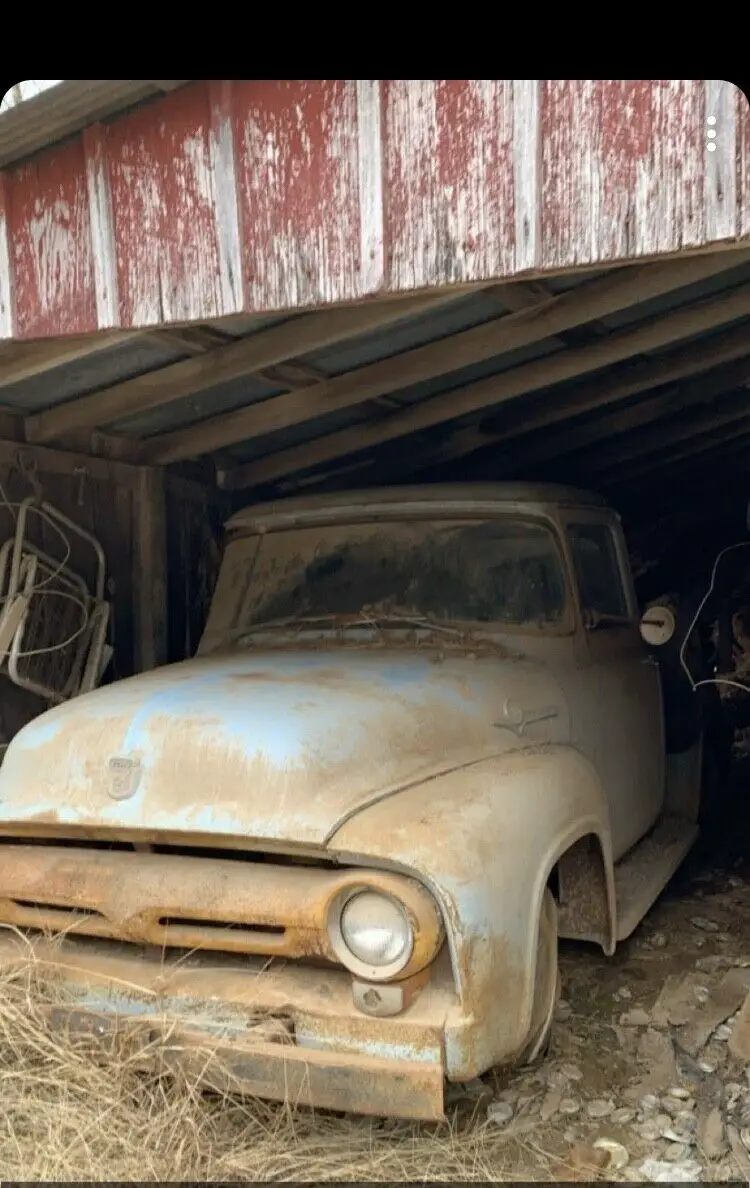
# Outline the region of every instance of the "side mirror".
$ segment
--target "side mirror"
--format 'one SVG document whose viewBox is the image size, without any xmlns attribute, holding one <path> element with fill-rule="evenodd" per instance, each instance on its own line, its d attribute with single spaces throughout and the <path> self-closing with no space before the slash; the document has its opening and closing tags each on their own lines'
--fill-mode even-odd
<svg viewBox="0 0 750 1188">
<path fill-rule="evenodd" d="M 667 606 L 657 605 L 647 609 L 640 620 L 640 632 L 644 641 L 651 647 L 661 647 L 667 644 L 672 638 L 676 629 L 676 622 L 674 614 Z"/>
</svg>

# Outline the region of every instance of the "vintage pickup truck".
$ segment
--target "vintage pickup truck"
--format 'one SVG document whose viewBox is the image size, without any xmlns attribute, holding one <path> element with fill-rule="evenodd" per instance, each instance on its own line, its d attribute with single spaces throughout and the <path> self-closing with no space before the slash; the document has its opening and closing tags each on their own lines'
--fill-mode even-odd
<svg viewBox="0 0 750 1188">
<path fill-rule="evenodd" d="M 703 748 L 700 729 L 673 755 L 666 749 L 658 651 L 674 638 L 675 618 L 665 607 L 640 619 L 619 518 L 597 497 L 560 487 L 506 484 L 394 489 L 290 500 L 248 509 L 230 520 L 222 567 L 198 657 L 98 689 L 44 713 L 15 735 L 0 771 L 0 970 L 34 963 L 44 973 L 49 1021 L 101 1045 L 122 1044 L 146 1063 L 180 1064 L 217 1086 L 334 1109 L 420 1118 L 443 1116 L 445 1080 L 462 1082 L 498 1065 L 531 1060 L 545 1051 L 558 995 L 557 938 L 583 938 L 609 953 L 636 927 L 697 837 Z"/>
</svg>

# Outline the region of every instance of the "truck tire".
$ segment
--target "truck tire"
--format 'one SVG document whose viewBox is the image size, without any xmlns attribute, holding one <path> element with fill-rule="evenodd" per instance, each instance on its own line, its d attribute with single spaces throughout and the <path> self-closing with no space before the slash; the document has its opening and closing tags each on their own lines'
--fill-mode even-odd
<svg viewBox="0 0 750 1188">
<path fill-rule="evenodd" d="M 558 943 L 557 904 L 550 890 L 545 888 L 540 915 L 538 934 L 534 998 L 529 1042 L 522 1063 L 529 1064 L 545 1058 L 550 1044 L 555 1010 L 560 996 L 560 982 L 558 962 Z"/>
</svg>

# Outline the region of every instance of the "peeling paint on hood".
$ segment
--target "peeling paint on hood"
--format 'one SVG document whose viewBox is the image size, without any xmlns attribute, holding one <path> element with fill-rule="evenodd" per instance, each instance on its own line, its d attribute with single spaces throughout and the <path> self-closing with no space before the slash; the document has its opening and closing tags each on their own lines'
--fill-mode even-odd
<svg viewBox="0 0 750 1188">
<path fill-rule="evenodd" d="M 0 826 L 11 822 L 244 836 L 252 840 L 321 845 L 342 820 L 375 800 L 421 780 L 529 742 L 560 741 L 567 737 L 567 714 L 561 690 L 547 670 L 529 660 L 394 652 L 340 651 L 255 651 L 190 660 L 106 687 L 48 711 L 15 735 L 0 769 Z M 543 717 L 520 735 L 513 725 L 518 706 L 531 713 L 559 705 L 559 714 Z M 515 713 L 506 713 L 511 698 Z"/>
</svg>

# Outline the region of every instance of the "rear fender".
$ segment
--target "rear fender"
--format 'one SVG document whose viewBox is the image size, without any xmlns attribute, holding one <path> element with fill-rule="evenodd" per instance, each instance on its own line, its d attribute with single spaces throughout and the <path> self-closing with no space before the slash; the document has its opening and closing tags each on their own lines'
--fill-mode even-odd
<svg viewBox="0 0 750 1188">
<path fill-rule="evenodd" d="M 615 905 L 609 822 L 604 794 L 592 765 L 576 750 L 567 746 L 535 747 L 498 756 L 436 778 L 370 805 L 343 824 L 330 839 L 328 847 L 345 861 L 404 870 L 430 888 L 442 910 L 460 1005 L 446 1032 L 447 1073 L 461 1079 L 520 1054 L 526 1042 L 532 1015 L 538 927 L 543 893 L 557 861 L 581 839 L 594 835 L 600 848 L 599 866 L 606 888 L 607 935 L 603 946 L 611 952 L 615 934 Z"/>
</svg>

